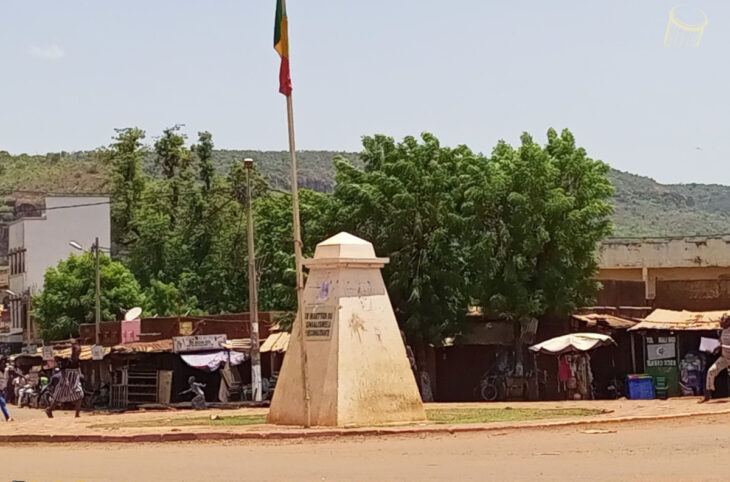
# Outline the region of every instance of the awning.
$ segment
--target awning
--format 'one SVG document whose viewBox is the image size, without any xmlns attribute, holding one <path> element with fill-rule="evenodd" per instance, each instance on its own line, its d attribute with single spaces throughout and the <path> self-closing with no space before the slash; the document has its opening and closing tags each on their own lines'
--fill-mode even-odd
<svg viewBox="0 0 730 482">
<path fill-rule="evenodd" d="M 718 311 L 694 312 L 684 310 L 680 311 L 661 309 L 655 310 L 641 322 L 629 329 L 630 331 L 643 330 L 661 330 L 684 331 L 696 331 L 721 330 L 720 321 L 723 315 L 730 314 L 730 310 Z"/>
<path fill-rule="evenodd" d="M 214 371 L 218 369 L 222 363 L 228 363 L 232 366 L 240 365 L 247 358 L 243 353 L 225 350 L 220 351 L 210 352 L 198 354 L 181 353 L 180 356 L 189 366 L 200 369 L 205 369 L 210 371 Z"/>
<path fill-rule="evenodd" d="M 576 314 L 572 315 L 573 319 L 586 323 L 586 327 L 598 327 L 605 326 L 614 329 L 627 329 L 634 326 L 639 322 L 626 318 L 624 318 L 606 314 L 589 313 L 587 314 Z"/>
<path fill-rule="evenodd" d="M 222 347 L 227 349 L 232 350 L 243 352 L 250 352 L 252 345 L 250 338 L 242 338 L 240 339 L 236 339 L 228 340 L 222 344 Z"/>
<path fill-rule="evenodd" d="M 79 360 L 83 361 L 92 360 L 92 354 L 91 349 L 92 345 L 80 345 L 80 351 Z M 67 359 L 71 359 L 71 347 L 61 349 L 53 348 L 53 354 L 54 358 Z M 38 347 L 35 354 L 26 353 L 18 354 L 16 358 L 25 357 L 42 357 L 43 351 L 43 347 Z M 109 354 L 111 350 L 109 347 L 105 347 L 104 352 L 105 356 Z"/>
<path fill-rule="evenodd" d="M 144 342 L 136 342 L 116 345 L 112 348 L 112 352 L 122 354 L 147 353 L 154 353 L 173 352 L 173 344 L 172 339 L 161 339 L 163 340 Z"/>
<path fill-rule="evenodd" d="M 286 332 L 277 332 L 269 335 L 260 348 L 260 352 L 285 352 L 287 349 L 290 337 L 290 334 Z"/>
<path fill-rule="evenodd" d="M 615 342 L 610 336 L 596 333 L 575 333 L 553 338 L 529 347 L 529 350 L 538 353 L 557 355 L 570 352 L 585 352 L 606 345 L 615 344 Z"/>
</svg>

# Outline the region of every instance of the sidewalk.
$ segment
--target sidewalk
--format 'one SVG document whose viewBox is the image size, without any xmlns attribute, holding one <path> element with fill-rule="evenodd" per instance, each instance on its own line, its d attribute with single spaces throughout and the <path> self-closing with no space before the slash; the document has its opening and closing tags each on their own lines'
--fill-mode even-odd
<svg viewBox="0 0 730 482">
<path fill-rule="evenodd" d="M 730 399 L 717 400 L 699 405 L 697 397 L 662 400 L 572 401 L 552 402 L 474 403 L 433 403 L 425 405 L 427 409 L 452 408 L 503 408 L 552 409 L 583 408 L 607 411 L 601 414 L 592 416 L 511 422 L 460 424 L 445 424 L 425 423 L 382 427 L 340 428 L 318 427 L 307 429 L 300 427 L 262 424 L 240 425 L 190 425 L 190 419 L 215 416 L 222 418 L 246 415 L 266 415 L 268 408 L 249 408 L 230 410 L 183 411 L 179 410 L 139 412 L 130 412 L 122 414 L 82 414 L 81 418 L 75 419 L 72 412 L 56 412 L 54 419 L 48 419 L 42 410 L 10 408 L 15 422 L 0 423 L 0 442 L 150 442 L 196 440 L 271 439 L 381 435 L 394 435 L 496 431 L 524 428 L 556 427 L 570 425 L 600 424 L 706 415 L 730 414 Z M 128 426 L 153 421 L 164 421 L 161 427 Z"/>
</svg>

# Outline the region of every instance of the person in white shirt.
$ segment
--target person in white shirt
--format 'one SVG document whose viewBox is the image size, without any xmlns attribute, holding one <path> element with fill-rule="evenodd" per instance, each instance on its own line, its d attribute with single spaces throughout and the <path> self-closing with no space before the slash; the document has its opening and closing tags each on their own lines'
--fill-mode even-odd
<svg viewBox="0 0 730 482">
<path fill-rule="evenodd" d="M 7 386 L 7 382 L 6 361 L 4 358 L 0 358 L 0 411 L 3 415 L 6 421 L 11 421 L 13 420 L 9 413 L 7 409 L 6 402 L 4 397 L 4 393 Z"/>
<path fill-rule="evenodd" d="M 720 340 L 721 346 L 719 347 L 720 355 L 709 369 L 707 375 L 705 393 L 703 399 L 698 403 L 704 403 L 712 398 L 712 393 L 715 389 L 715 379 L 720 372 L 730 367 L 730 316 L 724 314 L 720 321 L 720 325 L 722 329 L 720 336 Z"/>
</svg>

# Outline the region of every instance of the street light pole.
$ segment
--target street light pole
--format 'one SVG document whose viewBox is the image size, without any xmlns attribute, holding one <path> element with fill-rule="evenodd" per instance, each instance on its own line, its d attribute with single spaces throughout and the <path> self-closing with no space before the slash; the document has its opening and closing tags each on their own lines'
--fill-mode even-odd
<svg viewBox="0 0 730 482">
<path fill-rule="evenodd" d="M 32 329 L 31 306 L 31 302 L 32 298 L 31 297 L 30 289 L 29 287 L 24 295 L 26 299 L 26 325 L 28 332 L 27 341 L 27 345 L 29 349 L 32 342 Z"/>
<path fill-rule="evenodd" d="M 251 172 L 253 169 L 253 160 L 248 158 L 243 161 L 246 169 L 247 195 L 247 238 L 248 260 L 249 288 L 249 308 L 251 332 L 251 341 L 252 345 L 251 352 L 252 395 L 253 401 L 262 402 L 262 397 L 261 361 L 259 347 L 258 299 L 257 279 L 255 263 L 254 228 L 252 204 L 252 195 Z"/>
<path fill-rule="evenodd" d="M 99 255 L 100 246 L 99 245 L 99 238 L 95 237 L 95 242 L 92 248 L 95 256 L 95 344 L 100 345 L 100 325 L 101 319 L 100 296 L 100 278 Z"/>
</svg>

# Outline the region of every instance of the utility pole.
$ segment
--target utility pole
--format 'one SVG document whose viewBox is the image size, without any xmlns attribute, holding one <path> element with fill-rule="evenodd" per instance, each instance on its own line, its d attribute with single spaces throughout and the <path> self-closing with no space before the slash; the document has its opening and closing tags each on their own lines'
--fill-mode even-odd
<svg viewBox="0 0 730 482">
<path fill-rule="evenodd" d="M 249 305 L 251 341 L 252 345 L 251 352 L 252 395 L 253 401 L 262 402 L 262 397 L 261 360 L 260 356 L 258 312 L 258 299 L 257 278 L 255 262 L 254 228 L 252 202 L 252 193 L 251 172 L 253 169 L 253 160 L 248 158 L 243 161 L 246 169 L 247 195 L 247 239 L 248 261 L 249 287 Z"/>
<path fill-rule="evenodd" d="M 95 242 L 92 248 L 95 258 L 95 344 L 100 345 L 100 324 L 101 320 L 100 297 L 100 277 L 99 254 L 100 249 L 98 237 L 96 237 Z"/>
<path fill-rule="evenodd" d="M 28 349 L 30 349 L 32 342 L 32 327 L 31 308 L 32 296 L 31 298 L 30 288 L 27 288 L 24 294 L 26 310 L 26 326 L 28 331 L 27 342 Z"/>
</svg>

